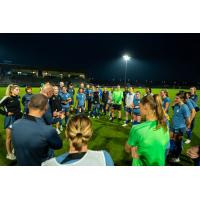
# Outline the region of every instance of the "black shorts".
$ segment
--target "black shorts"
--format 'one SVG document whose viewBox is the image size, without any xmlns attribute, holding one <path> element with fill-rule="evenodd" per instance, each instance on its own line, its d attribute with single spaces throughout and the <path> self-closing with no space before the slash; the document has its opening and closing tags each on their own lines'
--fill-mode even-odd
<svg viewBox="0 0 200 200">
<path fill-rule="evenodd" d="M 121 105 L 115 104 L 114 103 L 112 107 L 115 111 L 116 110 L 120 111 L 121 109 Z"/>
</svg>

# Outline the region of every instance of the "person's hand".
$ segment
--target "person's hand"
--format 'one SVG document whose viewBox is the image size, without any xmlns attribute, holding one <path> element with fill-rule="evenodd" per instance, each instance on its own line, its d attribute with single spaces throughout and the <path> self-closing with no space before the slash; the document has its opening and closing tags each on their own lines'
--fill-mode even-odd
<svg viewBox="0 0 200 200">
<path fill-rule="evenodd" d="M 187 154 L 190 158 L 195 159 L 199 157 L 199 153 L 198 155 L 199 150 L 199 146 L 194 146 L 192 147 L 187 150 Z"/>
<path fill-rule="evenodd" d="M 137 153 L 138 148 L 137 147 L 133 147 L 132 146 L 131 151 L 132 158 L 137 159 L 139 158 L 138 151 Z"/>
<path fill-rule="evenodd" d="M 14 114 L 15 113 L 9 112 L 8 111 L 8 116 L 10 116 Z"/>
</svg>

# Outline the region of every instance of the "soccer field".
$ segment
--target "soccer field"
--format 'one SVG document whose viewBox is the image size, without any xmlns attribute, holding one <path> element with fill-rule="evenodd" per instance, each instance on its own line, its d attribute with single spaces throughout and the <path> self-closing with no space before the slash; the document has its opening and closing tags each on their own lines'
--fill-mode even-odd
<svg viewBox="0 0 200 200">
<path fill-rule="evenodd" d="M 122 114 L 123 120 L 119 123 L 117 119 L 111 123 L 108 116 L 101 116 L 100 119 L 92 119 L 93 126 L 94 132 L 91 140 L 89 143 L 89 148 L 95 150 L 107 150 L 111 155 L 114 161 L 115 165 L 122 166 L 127 165 L 131 165 L 131 157 L 125 153 L 124 148 L 125 142 L 127 141 L 130 129 L 131 129 L 131 125 L 126 127 L 122 127 L 123 122 L 124 124 L 125 116 L 123 112 Z M 193 162 L 185 155 L 185 151 L 191 146 L 195 145 L 200 144 L 200 112 L 198 112 L 196 118 L 195 124 L 195 128 L 193 132 L 192 142 L 189 144 L 184 144 L 184 149 L 181 156 L 181 160 L 180 165 L 193 165 Z M 4 121 L 4 116 L 0 115 L 0 165 L 14 165 L 17 163 L 6 159 L 5 140 L 5 131 L 3 127 Z M 68 150 L 68 142 L 66 141 L 64 131 L 60 135 L 63 140 L 63 148 L 54 152 L 57 155 L 63 153 Z M 170 100 L 173 101 L 176 93 L 180 90 L 177 89 L 168 89 Z M 0 100 L 4 96 L 6 88 L 4 87 L 0 87 Z M 24 88 L 20 88 L 20 95 L 21 97 L 25 94 Z M 160 89 L 154 89 L 151 91 L 155 94 L 160 92 Z M 34 94 L 39 92 L 39 88 L 33 88 L 33 92 Z M 134 91 L 139 90 L 144 95 L 144 89 L 135 88 Z M 170 116 L 172 116 L 172 110 L 170 107 Z M 200 96 L 200 92 L 198 92 L 198 96 Z"/>
</svg>

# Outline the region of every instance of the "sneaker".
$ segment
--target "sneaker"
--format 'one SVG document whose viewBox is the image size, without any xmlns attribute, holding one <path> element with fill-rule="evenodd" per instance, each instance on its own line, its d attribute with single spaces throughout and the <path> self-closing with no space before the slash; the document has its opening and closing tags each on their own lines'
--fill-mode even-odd
<svg viewBox="0 0 200 200">
<path fill-rule="evenodd" d="M 100 119 L 99 115 L 98 117 L 97 115 L 97 119 Z"/>
<path fill-rule="evenodd" d="M 111 116 L 109 120 L 112 121 L 112 117 Z"/>
<path fill-rule="evenodd" d="M 180 158 L 173 158 L 172 157 L 171 162 L 175 163 L 179 163 L 180 162 Z"/>
<path fill-rule="evenodd" d="M 188 139 L 185 141 L 185 144 L 189 144 L 191 141 L 192 140 Z"/>
<path fill-rule="evenodd" d="M 88 118 L 90 118 L 90 115 L 88 115 Z"/>
<path fill-rule="evenodd" d="M 131 124 L 133 122 L 132 118 L 131 120 Z"/>
<path fill-rule="evenodd" d="M 60 127 L 60 131 L 63 131 L 63 127 L 61 125 Z"/>
<path fill-rule="evenodd" d="M 93 116 L 93 120 L 95 117 L 96 116 Z"/>
<path fill-rule="evenodd" d="M 124 127 L 127 126 L 126 122 L 125 124 L 121 125 Z"/>
<path fill-rule="evenodd" d="M 7 154 L 6 158 L 10 160 L 16 160 L 16 156 L 15 155 L 11 153 L 12 154 Z"/>
<path fill-rule="evenodd" d="M 57 128 L 56 130 L 58 135 L 61 133 L 59 129 Z"/>
</svg>

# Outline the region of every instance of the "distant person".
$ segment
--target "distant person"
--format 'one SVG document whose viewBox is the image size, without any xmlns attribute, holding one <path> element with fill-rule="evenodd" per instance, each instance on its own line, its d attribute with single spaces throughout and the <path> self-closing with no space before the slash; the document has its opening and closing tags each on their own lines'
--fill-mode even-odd
<svg viewBox="0 0 200 200">
<path fill-rule="evenodd" d="M 170 103 L 170 99 L 168 95 L 168 91 L 165 89 L 164 89 L 160 91 L 160 95 L 162 99 L 162 106 L 164 110 L 165 114 L 165 119 L 169 128 L 170 125 L 169 122 L 169 113 Z"/>
<path fill-rule="evenodd" d="M 102 94 L 102 97 L 103 111 L 104 114 L 105 116 L 108 108 L 108 104 L 107 106 L 108 102 L 109 92 L 108 93 L 107 86 L 106 88 L 105 86 Z"/>
<path fill-rule="evenodd" d="M 127 86 L 124 88 L 123 95 L 123 100 L 122 98 L 124 110 L 126 113 L 126 99 L 127 95 L 129 92 L 129 88 Z"/>
<path fill-rule="evenodd" d="M 185 100 L 184 95 L 185 94 L 180 92 L 178 93 L 177 93 L 172 107 L 174 112 L 174 113 L 172 117 L 171 137 L 170 144 L 170 153 L 172 158 L 171 161 L 175 163 L 181 162 L 180 161 L 180 157 L 182 150 L 182 144 L 183 136 L 186 132 L 187 129 L 190 125 L 190 111 L 188 107 L 184 102 Z"/>
<path fill-rule="evenodd" d="M 62 81 L 60 81 L 59 86 L 59 94 L 62 93 L 62 89 L 64 85 L 65 87 L 65 83 Z"/>
<path fill-rule="evenodd" d="M 92 136 L 92 124 L 89 118 L 83 115 L 76 115 L 70 119 L 66 129 L 66 136 L 69 141 L 69 152 L 67 152 L 63 154 L 46 161 L 41 164 L 44 166 L 113 166 L 114 164 L 112 159 L 109 153 L 103 150 L 99 151 L 95 151 L 91 150 L 88 149 L 88 143 L 90 140 Z"/>
<path fill-rule="evenodd" d="M 124 124 L 121 126 L 127 126 L 129 122 L 129 114 L 131 118 L 131 122 L 132 121 L 133 115 L 133 103 L 134 97 L 135 95 L 133 91 L 133 87 L 129 87 L 128 94 L 127 92 L 125 99 L 126 97 L 125 101 L 125 105 L 124 103 L 125 107 L 126 115 L 126 120 Z"/>
<path fill-rule="evenodd" d="M 131 124 L 135 125 L 140 124 L 141 120 L 140 106 L 141 96 L 140 92 L 138 91 L 137 91 L 134 96 L 133 101 L 133 123 Z"/>
<path fill-rule="evenodd" d="M 65 125 L 67 125 L 70 113 L 70 102 L 72 101 L 70 93 L 67 92 L 67 87 L 65 86 L 62 87 L 62 92 L 60 94 L 62 106 L 62 109 L 65 114 Z"/>
<path fill-rule="evenodd" d="M 76 114 L 80 113 L 84 113 L 85 112 L 86 102 L 86 96 L 84 92 L 84 89 L 82 88 L 80 88 L 77 94 L 76 99 Z"/>
<path fill-rule="evenodd" d="M 131 153 L 133 159 L 132 164 L 134 166 L 165 166 L 165 158 L 168 142 L 169 144 L 169 130 L 165 121 L 164 120 L 164 112 L 162 106 L 162 101 L 158 95 L 147 95 L 141 99 L 140 104 L 140 109 L 141 115 L 146 121 L 136 126 L 133 126 L 130 132 L 129 138 L 127 143 L 124 149 L 129 153 Z"/>
<path fill-rule="evenodd" d="M 117 87 L 114 91 L 112 95 L 112 105 L 113 103 L 112 108 L 112 115 L 110 119 L 110 121 L 113 121 L 114 119 L 114 113 L 116 109 L 118 112 L 118 121 L 121 121 L 122 117 L 121 116 L 121 110 L 123 95 L 123 93 L 120 88 L 120 85 L 117 85 Z"/>
<path fill-rule="evenodd" d="M 25 90 L 26 94 L 22 97 L 22 103 L 24 107 L 24 114 L 28 114 L 28 103 L 29 103 L 32 96 L 33 96 L 32 91 L 32 87 L 30 86 L 26 86 Z"/>
<path fill-rule="evenodd" d="M 46 124 L 48 125 L 52 125 L 53 123 L 53 117 L 51 107 L 49 103 L 49 99 L 52 97 L 54 90 L 53 91 L 53 86 L 51 84 L 47 83 L 46 85 L 45 83 L 40 93 L 44 95 L 48 98 L 48 109 L 44 114 L 43 118 Z"/>
<path fill-rule="evenodd" d="M 92 87 L 91 89 L 89 84 L 86 85 L 85 93 L 86 97 L 87 107 L 88 115 L 92 114 L 91 113 L 92 107 L 92 100 L 93 92 Z"/>
<path fill-rule="evenodd" d="M 6 158 L 10 160 L 15 160 L 16 158 L 13 152 L 12 151 L 11 132 L 11 129 L 14 122 L 18 119 L 22 117 L 20 102 L 20 98 L 19 95 L 20 89 L 18 85 L 11 84 L 7 87 L 5 96 L 1 99 L 0 104 L 0 108 L 2 107 L 4 109 L 0 109 L 0 115 L 1 114 L 5 115 L 4 122 L 4 127 L 6 131 L 6 149 L 7 153 Z"/>
<path fill-rule="evenodd" d="M 151 87 L 147 87 L 145 88 L 145 92 L 144 96 L 150 95 L 153 96 L 152 90 Z"/>
<path fill-rule="evenodd" d="M 191 87 L 190 89 L 191 95 L 190 97 L 197 105 L 198 101 L 198 95 L 196 93 L 196 87 Z"/>
<path fill-rule="evenodd" d="M 59 93 L 59 89 L 58 86 L 55 86 L 53 87 L 54 91 L 53 96 L 50 98 L 49 103 L 51 107 L 51 109 L 53 116 L 53 124 L 56 124 L 56 129 L 58 134 L 62 133 L 59 131 L 63 131 L 62 122 L 63 117 L 64 119 L 64 113 L 62 109 L 62 105 L 61 100 L 62 102 L 61 96 L 57 93 Z"/>
<path fill-rule="evenodd" d="M 62 142 L 54 128 L 45 124 L 43 117 L 44 113 L 48 110 L 48 98 L 42 94 L 35 94 L 31 99 L 29 106 L 29 114 L 25 116 L 21 119 L 16 121 L 13 125 L 12 130 L 12 138 L 18 165 L 23 166 L 37 166 L 41 165 L 41 163 L 50 158 L 52 154 L 48 153 L 53 149 L 60 149 L 62 146 Z"/>
<path fill-rule="evenodd" d="M 100 95 L 97 87 L 96 87 L 93 92 L 93 103 L 92 101 L 93 105 L 92 116 L 94 119 L 96 117 L 98 120 L 100 117 Z"/>
<path fill-rule="evenodd" d="M 187 139 L 186 139 L 185 143 L 188 144 L 191 142 L 192 137 L 192 133 L 194 126 L 194 122 L 196 114 L 196 109 L 195 109 L 197 105 L 196 104 L 191 98 L 190 100 L 190 93 L 188 92 L 184 92 L 184 100 L 185 98 L 184 102 L 188 107 L 190 111 L 190 124 L 187 128 L 186 131 L 187 135 Z"/>
<path fill-rule="evenodd" d="M 74 87 L 72 83 L 71 82 L 68 86 L 67 92 L 69 93 L 71 97 L 71 101 L 69 102 L 70 106 L 70 112 L 72 113 L 74 110 L 74 99 L 75 91 Z"/>
</svg>

